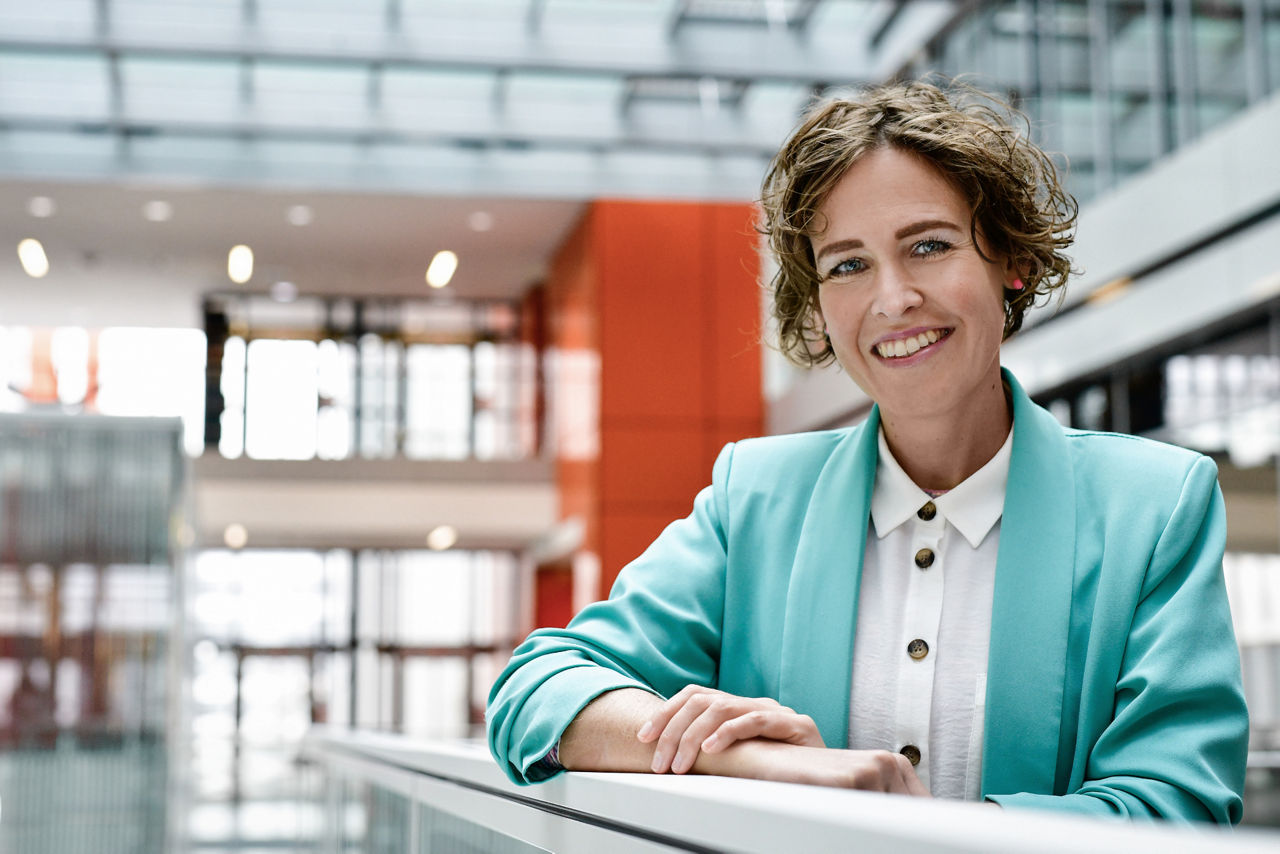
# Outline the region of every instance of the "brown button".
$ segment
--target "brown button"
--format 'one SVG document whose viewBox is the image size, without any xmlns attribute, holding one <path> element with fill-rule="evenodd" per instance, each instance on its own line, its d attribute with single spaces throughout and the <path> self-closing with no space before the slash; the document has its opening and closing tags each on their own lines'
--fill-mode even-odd
<svg viewBox="0 0 1280 854">
<path fill-rule="evenodd" d="M 928 644 L 922 639 L 917 638 L 911 641 L 907 647 L 907 651 L 910 657 L 915 660 L 921 660 L 927 656 L 929 649 Z"/>
<path fill-rule="evenodd" d="M 934 552 L 928 548 L 922 548 L 915 554 L 914 561 L 918 568 L 922 569 L 926 569 L 930 567 L 934 561 L 935 557 Z"/>
<path fill-rule="evenodd" d="M 912 766 L 917 766 L 921 759 L 921 752 L 917 746 L 909 744 L 904 746 L 900 749 L 900 753 L 908 759 Z"/>
<path fill-rule="evenodd" d="M 918 510 L 917 513 L 918 518 L 924 521 L 930 521 L 936 516 L 936 507 L 932 501 L 929 501 Z"/>
</svg>

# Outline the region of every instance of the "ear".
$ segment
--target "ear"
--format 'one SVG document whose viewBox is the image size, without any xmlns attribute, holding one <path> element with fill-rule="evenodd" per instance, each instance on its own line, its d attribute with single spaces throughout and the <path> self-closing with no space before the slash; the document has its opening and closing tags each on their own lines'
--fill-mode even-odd
<svg viewBox="0 0 1280 854">
<path fill-rule="evenodd" d="M 1019 291 L 1025 289 L 1024 278 L 1029 271 L 1022 269 L 1025 265 L 1016 264 L 1012 259 L 1007 259 L 1004 265 L 1004 288 L 1008 290 Z"/>
</svg>

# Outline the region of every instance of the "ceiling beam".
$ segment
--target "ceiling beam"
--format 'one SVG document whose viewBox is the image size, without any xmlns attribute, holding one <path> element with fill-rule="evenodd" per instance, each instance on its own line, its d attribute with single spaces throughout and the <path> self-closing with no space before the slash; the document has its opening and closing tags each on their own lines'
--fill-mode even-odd
<svg viewBox="0 0 1280 854">
<path fill-rule="evenodd" d="M 593 149 L 583 146 L 561 149 L 435 145 L 406 145 L 376 140 L 364 144 L 336 139 L 332 143 L 276 137 L 255 139 L 203 138 L 197 146 L 188 137 L 139 135 L 131 138 L 127 151 L 122 151 L 112 135 L 63 135 L 10 128 L 6 130 L 5 157 L 0 159 L 0 180 L 85 181 L 141 180 L 205 186 L 295 189 L 314 191 L 583 200 L 605 197 L 750 201 L 757 198 L 767 159 L 757 156 L 682 151 L 644 152 Z"/>
<path fill-rule="evenodd" d="M 155 29 L 132 31 L 122 22 L 114 22 L 109 32 L 85 32 L 72 27 L 57 35 L 44 32 L 24 35 L 11 29 L 0 35 L 0 51 L 60 54 L 109 54 L 182 60 L 237 60 L 248 57 L 258 61 L 324 65 L 369 65 L 378 61 L 388 67 L 581 74 L 588 75 L 744 79 L 808 84 L 817 79 L 864 84 L 881 78 L 875 55 L 866 51 L 807 43 L 802 33 L 791 30 L 752 30 L 729 36 L 723 27 L 685 21 L 673 39 L 645 38 L 618 40 L 616 28 L 588 27 L 550 31 L 544 26 L 532 35 L 524 28 L 475 26 L 438 33 L 355 33 L 341 42 L 319 42 L 309 34 L 269 29 L 258 17 L 251 40 L 234 30 L 156 35 Z"/>
<path fill-rule="evenodd" d="M 195 140 L 235 139 L 325 144 L 376 144 L 400 146 L 447 145 L 476 150 L 508 148 L 556 151 L 610 151 L 664 154 L 729 155 L 768 158 L 774 154 L 781 140 L 734 128 L 731 123 L 717 123 L 713 133 L 703 128 L 686 129 L 661 118 L 662 104 L 648 103 L 649 109 L 658 114 L 645 123 L 617 121 L 595 126 L 513 117 L 503 108 L 505 99 L 496 89 L 491 111 L 471 117 L 442 117 L 428 129 L 368 121 L 366 114 L 349 124 L 313 124 L 256 119 L 141 119 L 110 113 L 97 117 L 54 118 L 0 113 L 0 125 L 8 130 L 90 137 L 111 134 L 131 139 L 167 137 Z"/>
</svg>

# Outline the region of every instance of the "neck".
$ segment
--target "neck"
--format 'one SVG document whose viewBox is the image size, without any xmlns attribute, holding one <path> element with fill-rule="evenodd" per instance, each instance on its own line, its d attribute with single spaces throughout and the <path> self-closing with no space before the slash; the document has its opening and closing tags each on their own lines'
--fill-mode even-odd
<svg viewBox="0 0 1280 854">
<path fill-rule="evenodd" d="M 922 417 L 918 415 L 900 416 L 881 410 L 881 422 L 887 443 L 895 458 L 914 483 L 926 490 L 945 491 L 957 486 L 989 461 L 1005 442 L 1012 424 L 1012 405 L 1005 395 L 1001 380 L 998 374 L 962 412 Z"/>
</svg>

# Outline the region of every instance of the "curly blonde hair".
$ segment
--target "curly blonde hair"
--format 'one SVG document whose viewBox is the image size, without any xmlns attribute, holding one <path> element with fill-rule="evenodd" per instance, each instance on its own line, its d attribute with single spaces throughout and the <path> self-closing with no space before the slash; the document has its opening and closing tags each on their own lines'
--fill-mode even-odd
<svg viewBox="0 0 1280 854">
<path fill-rule="evenodd" d="M 816 320 L 819 277 L 810 238 L 825 229 L 817 210 L 843 174 L 861 156 L 887 145 L 921 155 L 949 179 L 970 205 L 974 245 L 1010 262 L 1024 283 L 1023 290 L 1005 289 L 1005 339 L 1021 328 L 1024 313 L 1037 299 L 1062 287 L 1071 271 L 1070 259 L 1062 253 L 1071 244 L 1078 203 L 1062 188 L 1053 161 L 1010 122 L 1014 116 L 1027 129 L 1026 117 L 1004 103 L 973 88 L 951 81 L 947 91 L 923 81 L 874 86 L 855 99 L 830 99 L 814 106 L 772 161 L 762 184 L 763 231 L 780 266 L 772 281 L 773 307 L 782 353 L 806 367 L 832 362 L 835 352 Z"/>
</svg>

